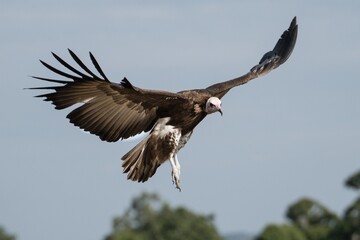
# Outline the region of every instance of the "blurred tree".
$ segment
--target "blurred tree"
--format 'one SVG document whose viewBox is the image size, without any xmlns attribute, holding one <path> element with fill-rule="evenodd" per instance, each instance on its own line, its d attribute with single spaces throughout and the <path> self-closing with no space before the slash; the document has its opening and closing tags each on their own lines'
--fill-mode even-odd
<svg viewBox="0 0 360 240">
<path fill-rule="evenodd" d="M 342 219 L 339 218 L 325 207 L 319 203 L 309 198 L 303 198 L 288 207 L 286 214 L 287 218 L 291 221 L 292 225 L 268 225 L 262 232 L 256 240 L 269 240 L 292 239 L 321 240 L 360 240 L 360 197 L 357 198 L 353 204 L 346 209 Z M 345 181 L 345 185 L 348 187 L 360 190 L 360 171 L 359 171 L 352 175 Z"/>
<path fill-rule="evenodd" d="M 331 240 L 341 240 L 345 239 L 354 240 L 360 240 L 360 198 L 358 198 L 351 206 L 346 209 L 344 216 L 340 224 L 334 228 L 330 235 L 328 239 Z"/>
<path fill-rule="evenodd" d="M 319 225 L 326 226 L 334 226 L 339 220 L 337 216 L 322 205 L 314 200 L 307 198 L 303 198 L 288 207 L 287 211 L 286 216 L 295 224 L 301 227 L 301 228 L 305 228 L 309 226 Z"/>
<path fill-rule="evenodd" d="M 169 239 L 178 240 L 182 239 L 193 240 L 200 240 L 204 239 L 213 240 L 220 240 L 221 238 L 216 229 L 213 223 L 213 215 L 205 216 L 195 214 L 183 207 L 172 208 L 155 194 L 142 193 L 142 195 L 133 199 L 130 208 L 126 210 L 123 216 L 117 217 L 113 220 L 113 229 L 111 234 L 104 239 L 107 240 L 145 240 L 149 239 L 160 240 L 165 240 Z"/>
<path fill-rule="evenodd" d="M 307 239 L 300 229 L 299 231 L 299 229 L 295 226 L 289 225 L 281 225 L 269 224 L 256 239 L 257 240 L 307 240 Z"/>
<path fill-rule="evenodd" d="M 346 209 L 344 218 L 343 220 L 346 225 L 350 228 L 357 232 L 359 235 L 360 233 L 360 198 L 358 198 L 351 206 Z"/>
<path fill-rule="evenodd" d="M 290 206 L 287 211 L 286 215 L 293 223 L 297 227 L 302 230 L 309 240 L 317 240 L 328 239 L 330 233 L 340 222 L 339 218 L 334 213 L 330 212 L 327 208 L 315 201 L 308 198 L 303 198 L 298 201 Z"/>
<path fill-rule="evenodd" d="M 5 232 L 4 228 L 0 227 L 0 240 L 14 240 L 16 239 L 15 236 L 9 234 Z"/>
<path fill-rule="evenodd" d="M 349 177 L 346 181 L 345 184 L 348 187 L 353 188 L 359 190 L 360 190 L 360 171 L 357 172 Z"/>
<path fill-rule="evenodd" d="M 341 237 L 344 237 L 341 239 L 353 239 L 360 240 L 360 198 L 358 198 L 351 206 L 346 209 L 343 220 L 343 226 L 341 234 L 342 233 Z"/>
</svg>

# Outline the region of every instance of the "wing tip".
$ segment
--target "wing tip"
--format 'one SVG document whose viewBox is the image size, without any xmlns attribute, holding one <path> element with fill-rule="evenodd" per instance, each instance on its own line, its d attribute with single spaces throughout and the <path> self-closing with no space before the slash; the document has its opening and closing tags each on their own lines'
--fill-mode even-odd
<svg viewBox="0 0 360 240">
<path fill-rule="evenodd" d="M 124 77 L 121 82 L 120 84 L 125 88 L 135 89 L 134 88 L 134 87 L 129 80 L 125 77 Z"/>
<path fill-rule="evenodd" d="M 294 34 L 297 34 L 298 28 L 297 20 L 297 16 L 294 16 L 294 17 L 291 22 L 289 27 L 289 31 L 292 32 L 294 32 Z"/>
<path fill-rule="evenodd" d="M 277 43 L 272 51 L 270 51 L 263 55 L 258 65 L 255 66 L 249 71 L 259 76 L 267 74 L 270 71 L 276 68 L 285 63 L 292 53 L 295 47 L 297 36 L 298 29 L 297 18 L 295 15 L 292 20 L 288 29 L 284 31 Z"/>
</svg>

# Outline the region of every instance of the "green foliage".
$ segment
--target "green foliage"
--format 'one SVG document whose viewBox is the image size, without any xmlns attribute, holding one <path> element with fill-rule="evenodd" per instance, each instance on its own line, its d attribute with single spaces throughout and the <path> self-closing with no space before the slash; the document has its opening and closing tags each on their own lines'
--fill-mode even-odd
<svg viewBox="0 0 360 240">
<path fill-rule="evenodd" d="M 305 240 L 307 239 L 300 229 L 299 231 L 297 227 L 290 225 L 278 225 L 270 224 L 272 225 L 268 225 L 256 239 L 257 240 Z"/>
<path fill-rule="evenodd" d="M 337 229 L 336 227 L 332 233 L 331 238 L 332 239 L 360 239 L 360 198 L 358 198 L 351 206 L 346 209 L 341 226 L 340 225 Z"/>
<path fill-rule="evenodd" d="M 329 235 L 329 240 L 334 240 L 351 239 L 360 240 L 360 196 L 345 210 L 343 217 L 338 225 L 334 227 L 332 231 Z M 360 189 L 360 170 L 358 172 L 352 175 L 346 180 L 345 185 L 351 188 Z"/>
<path fill-rule="evenodd" d="M 288 207 L 286 214 L 287 218 L 291 221 L 291 225 L 268 225 L 257 239 L 258 240 L 270 240 L 293 239 L 316 240 L 343 240 L 347 239 L 352 240 L 360 240 L 360 197 L 355 200 L 353 204 L 346 209 L 343 217 L 340 219 L 333 213 L 319 203 L 309 198 L 303 198 Z M 346 179 L 346 186 L 357 189 L 360 189 L 360 171 Z"/>
<path fill-rule="evenodd" d="M 307 228 L 310 226 L 331 227 L 335 226 L 338 222 L 338 218 L 335 214 L 331 212 L 325 207 L 319 203 L 311 199 L 307 198 L 303 198 L 298 201 L 290 206 L 287 211 L 286 215 L 292 222 L 298 226 L 303 229 Z"/>
<path fill-rule="evenodd" d="M 0 240 L 14 240 L 16 239 L 15 236 L 9 234 L 5 232 L 4 228 L 0 227 Z"/>
<path fill-rule="evenodd" d="M 203 240 L 201 239 L 217 240 L 221 239 L 213 223 L 213 216 L 209 215 L 209 216 L 198 215 L 193 213 L 184 207 L 172 208 L 166 203 L 161 200 L 156 194 L 149 194 L 145 193 L 140 196 L 133 199 L 130 207 L 123 216 L 117 217 L 113 220 L 113 230 L 111 234 L 105 238 L 108 240 L 143 240 L 147 239 L 162 240 L 172 239 L 175 240 L 185 239 L 192 240 Z"/>
<path fill-rule="evenodd" d="M 353 204 L 348 207 L 345 211 L 344 216 L 340 225 L 334 228 L 329 237 L 329 240 L 355 239 L 360 239 L 360 198 L 359 198 L 355 200 Z"/>
<path fill-rule="evenodd" d="M 353 188 L 359 190 L 360 188 L 360 171 L 357 172 L 349 177 L 346 181 L 345 184 L 348 187 Z"/>
<path fill-rule="evenodd" d="M 360 196 L 351 206 L 346 209 L 344 218 L 344 222 L 348 225 L 354 228 L 360 232 Z"/>
<path fill-rule="evenodd" d="M 312 240 L 317 240 L 328 239 L 329 235 L 334 228 L 339 224 L 339 219 L 335 214 L 331 212 L 325 207 L 319 203 L 311 199 L 307 198 L 303 198 L 298 201 L 290 206 L 287 211 L 286 216 L 292 221 L 295 226 L 299 227 L 307 237 L 307 239 Z"/>
</svg>

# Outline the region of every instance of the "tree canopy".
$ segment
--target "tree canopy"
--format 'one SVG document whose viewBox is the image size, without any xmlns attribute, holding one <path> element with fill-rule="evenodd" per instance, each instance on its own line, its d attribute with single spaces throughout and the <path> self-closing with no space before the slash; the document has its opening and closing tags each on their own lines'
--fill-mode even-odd
<svg viewBox="0 0 360 240">
<path fill-rule="evenodd" d="M 348 178 L 345 183 L 346 186 L 352 188 L 359 190 L 360 190 L 360 171 L 359 171 L 355 173 Z"/>
<path fill-rule="evenodd" d="M 198 215 L 183 207 L 172 208 L 167 203 L 160 199 L 158 195 L 154 194 L 143 193 L 142 195 L 133 199 L 131 205 L 122 216 L 115 217 L 113 221 L 113 228 L 112 233 L 107 236 L 104 240 L 146 240 L 144 239 L 165 240 L 169 239 L 178 240 L 186 239 L 189 240 L 200 240 L 204 239 L 215 240 L 220 240 L 221 238 L 216 229 L 213 223 L 213 215 Z"/>
<path fill-rule="evenodd" d="M 265 228 L 260 236 L 255 239 L 258 240 L 307 240 L 306 236 L 304 235 L 302 231 L 297 228 L 296 226 L 288 225 L 279 225 L 271 224 L 266 227 Z"/>
<path fill-rule="evenodd" d="M 16 239 L 14 235 L 11 235 L 7 233 L 6 232 L 4 228 L 0 226 L 0 240 L 14 240 Z"/>
<path fill-rule="evenodd" d="M 287 208 L 286 215 L 290 221 L 290 225 L 279 225 L 269 224 L 258 236 L 257 240 L 279 240 L 284 239 L 293 240 L 329 240 L 360 239 L 360 197 L 358 197 L 350 206 L 346 208 L 342 217 L 339 217 L 320 203 L 310 198 L 303 198 L 292 204 Z M 346 186 L 351 188 L 360 189 L 360 170 L 358 172 L 349 177 L 345 182 Z"/>
<path fill-rule="evenodd" d="M 333 213 L 324 206 L 316 201 L 308 198 L 304 198 L 289 206 L 286 215 L 292 222 L 296 226 L 303 231 L 307 238 L 307 239 L 314 240 L 328 239 L 328 237 L 334 227 L 336 227 L 339 223 L 339 218 Z"/>
</svg>

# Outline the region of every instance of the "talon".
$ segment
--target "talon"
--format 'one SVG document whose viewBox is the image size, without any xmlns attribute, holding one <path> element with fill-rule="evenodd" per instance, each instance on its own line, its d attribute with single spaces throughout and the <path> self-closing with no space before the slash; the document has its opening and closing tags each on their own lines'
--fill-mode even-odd
<svg viewBox="0 0 360 240">
<path fill-rule="evenodd" d="M 178 188 L 181 193 L 180 180 L 179 179 L 174 179 L 176 180 L 172 182 L 176 185 L 177 190 Z"/>
<path fill-rule="evenodd" d="M 173 171 L 172 172 L 172 181 L 174 185 L 175 185 L 178 190 L 179 188 L 179 192 L 180 190 L 181 192 L 180 181 L 178 174 Z"/>
</svg>

